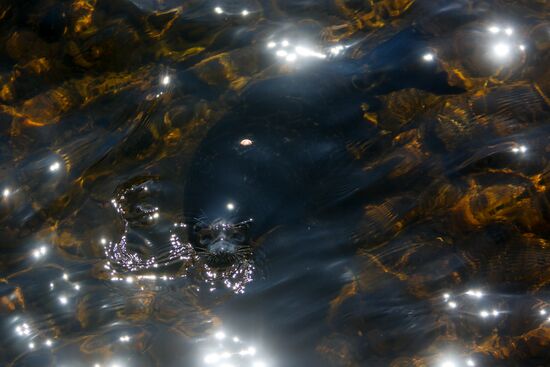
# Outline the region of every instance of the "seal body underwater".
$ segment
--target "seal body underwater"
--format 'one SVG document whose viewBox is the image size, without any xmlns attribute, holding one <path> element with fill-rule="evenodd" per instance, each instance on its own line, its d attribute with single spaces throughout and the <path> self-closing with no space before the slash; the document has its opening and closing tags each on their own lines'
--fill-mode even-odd
<svg viewBox="0 0 550 367">
<path fill-rule="evenodd" d="M 333 95 L 317 83 L 314 73 L 308 74 L 293 77 L 287 76 L 261 81 L 249 87 L 242 97 L 242 103 L 211 129 L 195 153 L 188 173 L 184 180 L 184 200 L 186 221 L 191 242 L 199 254 L 207 256 L 212 264 L 238 259 L 241 250 L 247 254 L 258 244 L 260 239 L 276 227 L 303 223 L 325 210 L 353 191 L 353 183 L 357 174 L 345 146 L 354 139 L 345 132 L 349 126 L 361 121 L 360 108 L 355 109 L 355 115 L 343 123 L 332 116 L 326 100 L 345 97 Z M 369 134 L 368 129 L 361 132 L 365 137 Z M 357 133 L 358 128 L 349 129 Z"/>
</svg>

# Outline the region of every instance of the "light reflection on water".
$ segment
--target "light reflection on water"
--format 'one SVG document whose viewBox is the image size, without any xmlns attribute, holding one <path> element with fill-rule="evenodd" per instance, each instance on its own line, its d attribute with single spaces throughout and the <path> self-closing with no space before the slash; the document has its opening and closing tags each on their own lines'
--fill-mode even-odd
<svg viewBox="0 0 550 367">
<path fill-rule="evenodd" d="M 15 3 L 0 11 L 11 15 L 2 22 L 5 47 L 0 51 L 1 81 L 0 217 L 3 250 L 0 265 L 0 326 L 6 338 L 0 349 L 0 364 L 14 366 L 252 366 L 440 366 L 549 365 L 546 349 L 550 334 L 548 222 L 549 148 L 548 9 L 528 1 L 479 3 L 434 1 L 371 2 L 255 1 L 187 2 L 143 0 L 114 0 L 110 3 L 77 1 L 55 5 L 41 0 L 29 8 Z"/>
</svg>

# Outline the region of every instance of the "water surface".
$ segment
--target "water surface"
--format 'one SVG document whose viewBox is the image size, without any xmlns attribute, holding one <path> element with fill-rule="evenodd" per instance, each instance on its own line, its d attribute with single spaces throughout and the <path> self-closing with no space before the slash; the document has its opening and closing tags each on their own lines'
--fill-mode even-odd
<svg viewBox="0 0 550 367">
<path fill-rule="evenodd" d="M 1 366 L 262 366 L 550 366 L 550 240 L 549 225 L 550 9 L 544 1 L 429 1 L 425 0 L 313 1 L 37 0 L 0 2 L 0 223 L 1 233 L 0 288 Z"/>
</svg>

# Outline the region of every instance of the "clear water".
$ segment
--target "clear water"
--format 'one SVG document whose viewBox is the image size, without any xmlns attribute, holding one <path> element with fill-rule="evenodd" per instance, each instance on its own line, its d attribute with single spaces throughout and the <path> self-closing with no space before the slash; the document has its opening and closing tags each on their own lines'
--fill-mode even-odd
<svg viewBox="0 0 550 367">
<path fill-rule="evenodd" d="M 549 185 L 550 9 L 544 1 L 197 1 L 113 0 L 52 2 L 44 1 L 0 2 L 0 121 L 0 226 L 1 230 L 0 287 L 1 366 L 268 366 L 550 366 L 550 299 Z"/>
</svg>

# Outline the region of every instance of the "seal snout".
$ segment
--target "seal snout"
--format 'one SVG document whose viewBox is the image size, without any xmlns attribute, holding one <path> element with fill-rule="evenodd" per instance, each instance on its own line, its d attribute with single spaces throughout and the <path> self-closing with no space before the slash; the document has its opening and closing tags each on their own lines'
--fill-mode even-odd
<svg viewBox="0 0 550 367">
<path fill-rule="evenodd" d="M 216 267 L 226 267 L 232 265 L 248 255 L 250 251 L 250 247 L 247 243 L 248 222 L 243 222 L 235 224 L 229 223 L 219 220 L 208 225 L 198 224 L 195 227 L 195 241 L 197 250 L 203 253 L 207 263 L 211 266 Z"/>
<path fill-rule="evenodd" d="M 207 247 L 207 251 L 213 254 L 233 254 L 237 252 L 237 248 L 239 244 L 236 243 L 232 241 L 229 241 L 225 239 L 222 238 L 218 240 L 213 242 Z"/>
</svg>

